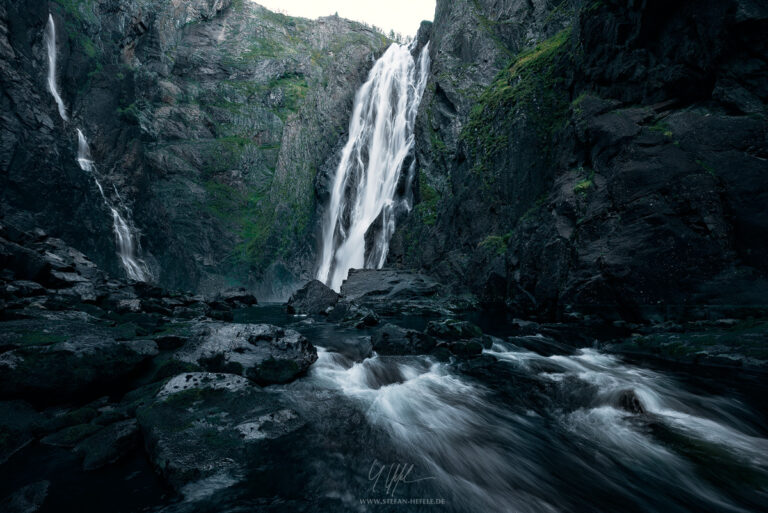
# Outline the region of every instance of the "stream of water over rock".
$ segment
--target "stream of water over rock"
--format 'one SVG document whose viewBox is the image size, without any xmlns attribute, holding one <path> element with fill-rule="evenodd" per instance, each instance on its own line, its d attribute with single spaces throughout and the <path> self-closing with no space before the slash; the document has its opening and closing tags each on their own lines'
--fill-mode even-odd
<svg viewBox="0 0 768 513">
<path fill-rule="evenodd" d="M 109 197 L 102 184 L 86 138 L 82 131 L 77 128 L 78 146 L 77 161 L 80 168 L 92 177 L 111 216 L 118 256 L 128 278 L 138 281 L 149 281 L 153 277 L 148 267 L 138 254 L 140 250 L 134 236 L 135 229 L 130 222 L 130 213 L 128 208 L 123 202 L 115 186 L 113 184 L 114 198 Z M 48 22 L 45 35 L 49 67 L 48 74 L 48 82 L 49 90 L 57 105 L 61 118 L 65 121 L 69 121 L 65 106 L 58 89 L 57 78 L 57 62 L 56 27 L 53 16 L 49 14 Z"/>
<path fill-rule="evenodd" d="M 324 221 L 320 261 L 317 278 L 338 291 L 351 268 L 381 268 L 386 261 L 398 206 L 408 209 L 408 189 L 413 178 L 415 162 L 411 161 L 405 178 L 402 171 L 413 150 L 415 119 L 427 81 L 430 63 L 428 44 L 422 49 L 417 63 L 412 54 L 413 45 L 393 44 L 375 64 L 367 80 L 357 92 L 350 124 L 349 135 L 333 180 L 330 203 L 327 207 Z"/>
</svg>

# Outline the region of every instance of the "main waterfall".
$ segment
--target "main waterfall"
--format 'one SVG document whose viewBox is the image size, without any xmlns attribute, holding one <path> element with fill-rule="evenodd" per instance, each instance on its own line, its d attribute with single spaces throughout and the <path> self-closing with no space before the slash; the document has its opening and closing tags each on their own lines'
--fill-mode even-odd
<svg viewBox="0 0 768 513">
<path fill-rule="evenodd" d="M 393 44 L 375 64 L 367 80 L 357 93 L 349 130 L 349 138 L 344 148 L 333 182 L 331 197 L 324 220 L 320 265 L 316 278 L 338 291 L 352 268 L 381 268 L 385 263 L 389 248 L 389 242 L 395 228 L 395 208 L 399 201 L 407 201 L 406 197 L 396 198 L 405 160 L 412 152 L 414 144 L 414 126 L 417 112 L 426 85 L 430 63 L 428 43 L 422 50 L 417 65 L 411 53 L 413 46 Z M 407 178 L 409 186 L 416 166 L 412 162 Z M 367 235 L 372 247 L 366 248 Z"/>
<path fill-rule="evenodd" d="M 45 39 L 47 47 L 48 61 L 49 66 L 48 75 L 48 84 L 50 92 L 57 104 L 60 116 L 64 121 L 68 121 L 68 117 L 66 112 L 66 108 L 58 90 L 57 79 L 57 58 L 56 35 L 56 29 L 53 17 L 50 13 L 46 30 Z"/>
<path fill-rule="evenodd" d="M 78 153 L 77 160 L 81 169 L 92 176 L 106 206 L 112 214 L 113 230 L 115 235 L 118 254 L 128 277 L 137 281 L 147 281 L 151 278 L 151 274 L 146 264 L 137 254 L 138 250 L 137 244 L 134 243 L 133 230 L 124 216 L 120 214 L 120 209 L 126 210 L 115 187 L 114 191 L 118 202 L 111 201 L 99 179 L 97 170 L 91 155 L 90 149 L 86 139 L 81 130 L 77 128 L 78 140 Z"/>
</svg>

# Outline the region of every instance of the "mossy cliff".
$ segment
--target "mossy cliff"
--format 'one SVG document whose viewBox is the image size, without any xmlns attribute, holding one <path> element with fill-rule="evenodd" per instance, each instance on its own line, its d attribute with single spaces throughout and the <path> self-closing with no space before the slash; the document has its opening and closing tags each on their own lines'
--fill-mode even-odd
<svg viewBox="0 0 768 513">
<path fill-rule="evenodd" d="M 760 34 L 768 28 L 768 11 L 754 2 L 736 0 L 725 2 L 514 1 L 438 1 L 433 37 L 433 74 L 418 119 L 417 140 L 421 202 L 393 239 L 392 263 L 425 268 L 445 281 L 475 290 L 485 301 L 506 303 L 514 312 L 566 318 L 591 314 L 631 320 L 765 313 L 768 267 L 757 255 L 764 254 L 768 232 L 766 162 L 768 151 L 768 48 Z"/>
<path fill-rule="evenodd" d="M 362 25 L 335 17 L 307 20 L 273 13 L 247 0 L 198 0 L 183 2 L 110 0 L 106 1 L 34 0 L 33 5 L 4 7 L 0 15 L 10 53 L 1 79 L 9 89 L 7 113 L 19 120 L 29 113 L 30 122 L 9 126 L 2 153 L 9 155 L 4 210 L 18 225 L 42 227 L 80 247 L 106 268 L 119 275 L 108 217 L 91 182 L 76 168 L 74 126 L 81 127 L 89 139 L 96 162 L 132 208 L 144 253 L 162 285 L 211 292 L 229 286 L 268 283 L 261 295 L 280 294 L 312 269 L 316 227 L 315 176 L 346 131 L 354 95 L 375 59 L 391 41 Z M 43 35 L 49 9 L 57 23 L 60 88 L 73 123 L 63 125 L 44 85 L 47 65 Z M 12 148 L 35 146 L 29 142 L 37 140 L 45 158 L 23 159 Z M 32 102 L 24 94 L 26 88 L 37 92 Z M 30 180 L 41 167 L 45 178 Z"/>
</svg>

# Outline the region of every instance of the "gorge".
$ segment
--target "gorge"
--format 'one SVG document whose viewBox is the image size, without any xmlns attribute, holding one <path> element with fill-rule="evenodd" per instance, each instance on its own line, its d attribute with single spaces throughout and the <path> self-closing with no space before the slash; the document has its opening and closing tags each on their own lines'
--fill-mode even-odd
<svg viewBox="0 0 768 513">
<path fill-rule="evenodd" d="M 0 511 L 7 512 L 454 512 L 763 511 L 768 500 L 768 44 L 768 6 L 757 0 L 437 0 L 433 20 L 424 20 L 407 40 L 337 15 L 311 20 L 270 11 L 252 0 L 0 0 Z"/>
</svg>

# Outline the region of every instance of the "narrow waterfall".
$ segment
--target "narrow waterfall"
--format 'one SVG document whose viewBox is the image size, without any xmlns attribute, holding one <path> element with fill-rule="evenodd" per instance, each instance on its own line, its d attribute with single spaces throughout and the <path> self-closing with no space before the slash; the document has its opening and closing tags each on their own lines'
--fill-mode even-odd
<svg viewBox="0 0 768 513">
<path fill-rule="evenodd" d="M 396 196 L 405 161 L 412 154 L 414 143 L 414 126 L 417 112 L 426 85 L 430 63 L 428 43 L 423 49 L 417 63 L 411 54 L 412 46 L 393 44 L 375 64 L 368 78 L 356 95 L 349 131 L 349 138 L 342 152 L 342 156 L 334 177 L 330 200 L 323 223 L 323 235 L 318 279 L 338 291 L 352 268 L 381 268 L 386 261 L 390 239 L 394 231 L 396 208 L 401 201 L 404 208 L 409 208 L 407 195 Z M 412 164 L 406 180 L 412 180 L 415 168 Z M 367 235 L 371 247 L 366 248 Z"/>
<path fill-rule="evenodd" d="M 117 251 L 128 278 L 138 281 L 149 281 L 152 277 L 147 265 L 138 255 L 139 247 L 134 241 L 133 234 L 134 230 L 126 219 L 130 219 L 128 209 L 122 202 L 116 188 L 113 187 L 115 193 L 116 201 L 109 198 L 99 178 L 97 169 L 93 160 L 87 140 L 81 130 L 77 128 L 78 140 L 78 153 L 77 160 L 81 169 L 91 175 L 103 199 L 106 206 L 112 214 L 113 228 L 116 240 Z M 125 217 L 119 213 L 121 209 L 127 213 Z"/>
<path fill-rule="evenodd" d="M 68 121 L 68 118 L 65 105 L 58 90 L 57 79 L 57 57 L 56 34 L 56 29 L 54 19 L 50 13 L 47 26 L 45 37 L 47 48 L 49 69 L 48 72 L 48 84 L 50 92 L 57 104 L 60 116 L 64 121 Z"/>
</svg>

